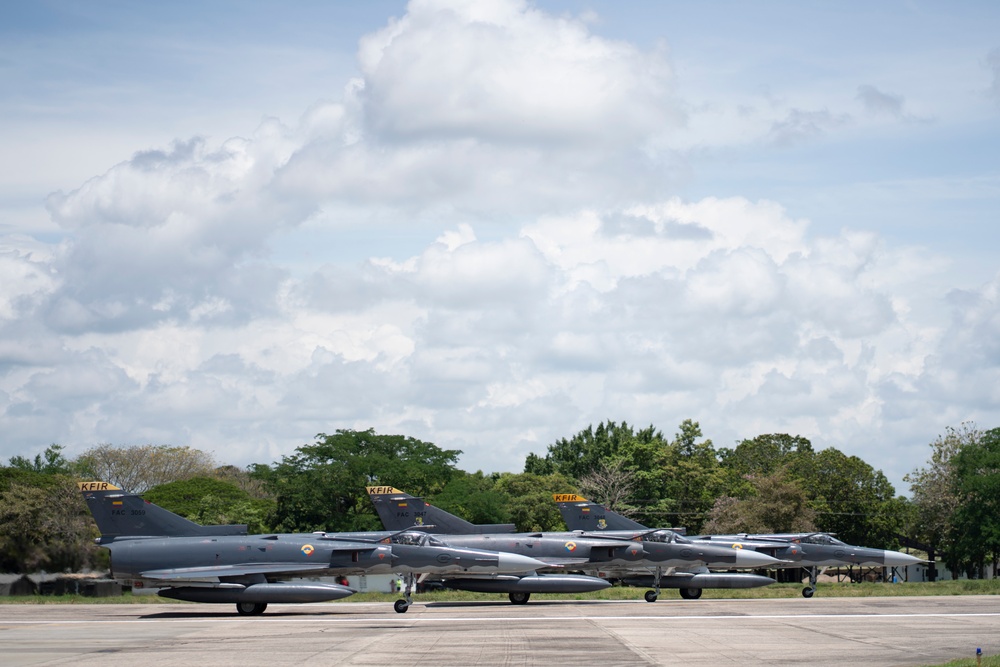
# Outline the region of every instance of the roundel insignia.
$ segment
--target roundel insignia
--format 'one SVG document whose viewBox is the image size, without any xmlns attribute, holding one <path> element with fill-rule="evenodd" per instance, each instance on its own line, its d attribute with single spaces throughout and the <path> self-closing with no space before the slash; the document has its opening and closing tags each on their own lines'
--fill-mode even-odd
<svg viewBox="0 0 1000 667">
<path fill-rule="evenodd" d="M 311 556 L 314 551 L 314 547 L 310 544 L 306 544 L 301 547 L 301 551 L 306 557 Z"/>
<path fill-rule="evenodd" d="M 566 542 L 564 546 L 567 551 L 571 552 L 575 551 L 577 546 L 575 542 L 571 541 L 567 542 Z"/>
<path fill-rule="evenodd" d="M 732 548 L 737 549 L 742 549 L 743 547 L 743 545 L 739 543 L 733 543 L 732 546 Z"/>
</svg>

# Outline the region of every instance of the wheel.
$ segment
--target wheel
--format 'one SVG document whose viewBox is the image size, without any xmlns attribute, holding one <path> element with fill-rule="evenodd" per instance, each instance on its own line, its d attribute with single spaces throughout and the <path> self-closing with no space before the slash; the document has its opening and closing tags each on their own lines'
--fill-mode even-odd
<svg viewBox="0 0 1000 667">
<path fill-rule="evenodd" d="M 398 613 L 404 613 L 408 610 L 409 604 L 403 598 L 394 602 L 394 610 Z"/>
<path fill-rule="evenodd" d="M 651 603 L 656 602 L 658 598 L 657 592 L 653 590 L 645 591 L 644 597 L 645 601 Z"/>
<path fill-rule="evenodd" d="M 236 606 L 238 614 L 243 615 L 259 615 L 263 613 L 267 607 L 267 603 L 238 602 Z"/>
<path fill-rule="evenodd" d="M 527 603 L 530 597 L 530 593 L 518 592 L 510 592 L 508 596 L 511 603 L 516 604 L 522 605 Z"/>
<path fill-rule="evenodd" d="M 814 597 L 813 596 L 815 592 L 815 588 L 811 587 L 807 587 L 803 589 L 802 593 L 803 597 L 808 598 Z"/>
<path fill-rule="evenodd" d="M 682 598 L 692 600 L 699 599 L 702 594 L 702 589 L 698 588 L 681 588 L 679 592 Z"/>
</svg>

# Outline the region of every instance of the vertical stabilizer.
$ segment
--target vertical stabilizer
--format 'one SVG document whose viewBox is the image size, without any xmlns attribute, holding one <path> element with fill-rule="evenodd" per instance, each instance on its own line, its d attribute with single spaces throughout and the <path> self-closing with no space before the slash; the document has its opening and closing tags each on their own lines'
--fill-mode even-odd
<svg viewBox="0 0 1000 667">
<path fill-rule="evenodd" d="M 219 535 L 238 535 L 247 533 L 247 525 L 202 526 L 145 500 L 137 495 L 127 493 L 112 484 L 104 482 L 80 482 L 78 485 L 102 535 L 102 541 L 109 541 L 117 538 L 146 537 Z"/>
<path fill-rule="evenodd" d="M 389 486 L 370 486 L 367 490 L 380 519 L 387 530 L 396 531 L 415 528 L 438 534 L 462 534 L 507 533 L 515 532 L 515 524 L 474 524 L 427 503 L 422 499 L 411 495 Z"/>
<path fill-rule="evenodd" d="M 552 494 L 554 499 L 569 530 L 576 531 L 596 532 L 601 530 L 630 531 L 648 530 L 647 527 L 576 494 Z"/>
</svg>

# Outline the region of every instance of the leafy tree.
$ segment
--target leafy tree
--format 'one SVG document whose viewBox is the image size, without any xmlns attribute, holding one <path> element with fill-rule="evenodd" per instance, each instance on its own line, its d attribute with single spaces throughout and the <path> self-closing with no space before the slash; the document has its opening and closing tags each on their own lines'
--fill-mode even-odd
<svg viewBox="0 0 1000 667">
<path fill-rule="evenodd" d="M 673 499 L 676 507 L 673 525 L 686 526 L 690 532 L 699 533 L 703 523 L 715 500 L 722 493 L 724 475 L 719 467 L 717 455 L 711 440 L 697 441 L 703 436 L 699 423 L 688 419 L 683 422 L 668 451 L 670 455 L 664 463 L 667 482 L 665 489 L 665 497 Z M 658 525 L 653 521 L 646 525 Z"/>
<path fill-rule="evenodd" d="M 36 455 L 33 461 L 19 455 L 10 458 L 10 467 L 32 472 L 50 475 L 55 474 L 69 474 L 71 470 L 70 462 L 62 455 L 63 446 L 54 443 L 45 449 L 44 453 Z"/>
<path fill-rule="evenodd" d="M 215 469 L 214 476 L 218 479 L 235 485 L 253 498 L 260 499 L 273 499 L 273 495 L 268 490 L 264 481 L 258 478 L 254 477 L 250 470 L 239 468 L 233 465 L 223 465 Z"/>
<path fill-rule="evenodd" d="M 762 434 L 750 439 L 743 440 L 733 449 L 721 448 L 718 453 L 721 467 L 724 471 L 726 491 L 731 496 L 740 497 L 753 490 L 750 480 L 757 477 L 772 475 L 783 469 L 785 475 L 793 479 L 801 479 L 810 476 L 811 463 L 815 455 L 810 441 L 802 436 L 793 436 L 786 434 Z"/>
<path fill-rule="evenodd" d="M 529 453 L 526 458 L 524 472 L 540 475 L 548 475 L 555 473 L 555 465 L 549 457 L 541 457 L 534 453 Z"/>
<path fill-rule="evenodd" d="M 247 524 L 249 533 L 269 532 L 271 528 L 269 518 L 273 516 L 277 504 L 272 500 L 254 498 L 244 490 L 229 482 L 213 478 L 199 477 L 155 486 L 143 495 L 146 500 L 203 525 Z"/>
<path fill-rule="evenodd" d="M 440 493 L 435 495 L 429 502 L 437 507 L 475 524 L 494 524 L 510 522 L 510 498 L 504 493 L 496 489 L 496 482 L 500 475 L 485 476 L 480 470 L 475 473 L 457 473 L 449 480 Z"/>
<path fill-rule="evenodd" d="M 787 471 L 783 468 L 768 474 L 749 476 L 748 482 L 754 491 L 743 499 L 725 495 L 717 499 L 702 530 L 708 534 L 798 532 L 815 531 L 816 512 L 809 505 L 807 494 L 798 483 L 789 479 Z"/>
<path fill-rule="evenodd" d="M 25 573 L 40 571 L 77 571 L 84 568 L 107 566 L 106 557 L 92 540 L 97 536 L 96 527 L 73 478 L 63 475 L 50 475 L 20 470 L 4 469 L 0 480 L 0 566 L 3 570 Z"/>
<path fill-rule="evenodd" d="M 960 501 L 954 515 L 953 532 L 953 548 L 958 554 L 959 561 L 970 570 L 976 570 L 981 577 L 987 559 L 995 563 L 1000 557 L 1000 427 L 984 432 L 975 442 L 966 442 L 953 457 L 956 486 Z"/>
<path fill-rule="evenodd" d="M 595 428 L 591 426 L 568 439 L 562 439 L 549 446 L 546 457 L 528 456 L 524 470 L 537 474 L 552 470 L 578 482 L 593 498 L 607 502 L 614 501 L 615 511 L 628 514 L 649 525 L 682 525 L 697 530 L 724 485 L 715 450 L 710 440 L 699 440 L 702 436 L 700 425 L 690 419 L 683 422 L 673 441 L 668 441 L 653 425 L 637 431 L 626 423 L 603 422 Z"/>
<path fill-rule="evenodd" d="M 150 445 L 127 447 L 116 447 L 110 444 L 102 444 L 90 449 L 74 461 L 80 475 L 93 480 L 109 482 L 128 492 L 141 494 L 153 486 L 200 476 L 211 476 L 215 465 L 211 455 L 203 451 L 184 446 Z"/>
<path fill-rule="evenodd" d="M 276 527 L 286 531 L 328 531 L 379 530 L 381 526 L 364 487 L 371 485 L 395 486 L 416 496 L 429 497 L 440 492 L 456 472 L 455 463 L 461 452 L 457 450 L 443 450 L 430 443 L 399 435 L 379 435 L 370 429 L 366 431 L 338 430 L 333 435 L 319 434 L 315 444 L 298 447 L 295 455 L 285 456 L 276 466 L 257 465 L 252 467 L 254 477 L 264 480 L 277 499 Z"/>
<path fill-rule="evenodd" d="M 817 453 L 812 463 L 812 476 L 804 480 L 812 505 L 819 515 L 817 522 L 820 530 L 836 533 L 839 539 L 848 543 L 878 548 L 891 548 L 898 545 L 896 536 L 900 529 L 905 511 L 905 500 L 894 497 L 894 489 L 882 472 L 874 470 L 871 466 L 856 456 L 848 456 L 833 447 Z"/>
<path fill-rule="evenodd" d="M 957 429 L 950 427 L 930 445 L 932 453 L 926 467 L 917 469 L 905 476 L 904 480 L 910 483 L 914 519 L 910 533 L 926 544 L 943 553 L 945 561 L 954 574 L 961 568 L 959 553 L 954 548 L 953 539 L 957 533 L 955 529 L 955 514 L 961 503 L 958 480 L 955 468 L 955 457 L 966 446 L 976 446 L 984 434 L 972 422 L 965 422 Z"/>
<path fill-rule="evenodd" d="M 548 447 L 548 453 L 543 459 L 531 454 L 526 461 L 526 471 L 538 474 L 549 474 L 556 472 L 573 479 L 580 479 L 595 470 L 604 462 L 626 457 L 629 468 L 646 462 L 635 460 L 636 450 L 641 449 L 641 445 L 651 445 L 654 451 L 657 444 L 665 444 L 662 434 L 652 426 L 637 432 L 625 422 L 620 424 L 610 421 L 600 423 L 596 428 L 589 426 L 569 439 L 563 438 Z"/>
<path fill-rule="evenodd" d="M 543 476 L 527 473 L 514 474 L 506 473 L 500 475 L 496 482 L 495 489 L 505 495 L 510 519 L 520 532 L 553 531 L 567 530 L 558 508 L 551 498 L 554 493 L 576 493 L 575 487 L 565 476 L 558 474 Z"/>
</svg>

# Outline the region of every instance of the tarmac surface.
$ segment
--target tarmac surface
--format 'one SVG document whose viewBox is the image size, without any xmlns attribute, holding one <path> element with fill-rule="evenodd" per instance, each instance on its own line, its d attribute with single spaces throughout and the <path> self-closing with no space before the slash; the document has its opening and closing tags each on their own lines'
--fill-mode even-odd
<svg viewBox="0 0 1000 667">
<path fill-rule="evenodd" d="M 220 665 L 427 665 L 431 666 L 534 665 L 642 666 L 647 665 L 928 665 L 974 655 L 978 646 L 986 656 L 1000 654 L 1000 596 L 977 596 L 729 600 L 591 601 L 534 601 L 518 606 L 497 602 L 421 603 L 418 599 L 406 614 L 396 614 L 389 603 L 330 603 L 303 605 L 270 605 L 263 616 L 238 617 L 234 605 L 157 604 L 0 605 L 0 666 L 17 667 L 32 665 Z"/>
</svg>

